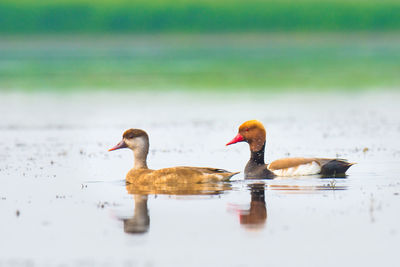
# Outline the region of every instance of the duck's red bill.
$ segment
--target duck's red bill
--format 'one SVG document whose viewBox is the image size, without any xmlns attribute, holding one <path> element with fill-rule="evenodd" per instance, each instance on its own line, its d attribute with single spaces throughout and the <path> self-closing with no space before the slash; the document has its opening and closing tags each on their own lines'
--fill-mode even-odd
<svg viewBox="0 0 400 267">
<path fill-rule="evenodd" d="M 242 135 L 238 134 L 237 133 L 236 137 L 235 137 L 228 143 L 225 145 L 227 146 L 235 143 L 244 141 L 244 139 Z"/>
<path fill-rule="evenodd" d="M 108 151 L 111 151 L 123 148 L 126 148 L 127 146 L 125 142 L 124 141 L 123 139 L 122 141 L 121 141 L 115 146 L 109 149 Z"/>
</svg>

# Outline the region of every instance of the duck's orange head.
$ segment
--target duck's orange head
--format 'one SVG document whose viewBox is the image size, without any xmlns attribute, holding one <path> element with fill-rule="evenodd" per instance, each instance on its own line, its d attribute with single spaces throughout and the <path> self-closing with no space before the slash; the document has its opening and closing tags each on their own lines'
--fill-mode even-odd
<svg viewBox="0 0 400 267">
<path fill-rule="evenodd" d="M 138 148 L 144 150 L 148 149 L 149 143 L 148 136 L 146 132 L 140 129 L 128 129 L 123 133 L 123 137 L 121 141 L 115 146 L 109 149 L 108 151 L 111 151 L 123 148 L 130 148 L 131 150 L 135 150 Z"/>
<path fill-rule="evenodd" d="M 239 128 L 238 135 L 225 145 L 230 145 L 239 142 L 247 142 L 250 146 L 251 151 L 260 151 L 263 147 L 265 143 L 266 137 L 266 131 L 262 123 L 257 120 L 251 120 L 244 122 Z"/>
</svg>

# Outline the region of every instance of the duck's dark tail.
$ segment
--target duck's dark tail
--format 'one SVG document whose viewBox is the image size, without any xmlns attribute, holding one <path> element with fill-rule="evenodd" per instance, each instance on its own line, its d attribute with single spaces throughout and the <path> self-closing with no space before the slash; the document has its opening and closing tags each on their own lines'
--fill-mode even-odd
<svg viewBox="0 0 400 267">
<path fill-rule="evenodd" d="M 341 159 L 334 159 L 322 165 L 320 174 L 324 176 L 333 176 L 337 177 L 344 176 L 346 172 L 352 165 L 357 164 L 355 163 L 349 163 L 348 161 Z"/>
</svg>

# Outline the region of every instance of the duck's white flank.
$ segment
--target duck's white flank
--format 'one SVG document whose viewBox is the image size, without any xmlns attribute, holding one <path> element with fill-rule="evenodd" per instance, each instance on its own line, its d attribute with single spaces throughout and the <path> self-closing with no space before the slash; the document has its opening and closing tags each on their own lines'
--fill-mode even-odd
<svg viewBox="0 0 400 267">
<path fill-rule="evenodd" d="M 312 175 L 320 173 L 321 169 L 321 167 L 317 162 L 313 161 L 312 162 L 305 164 L 300 165 L 293 167 L 275 170 L 270 170 L 277 176 L 295 176 Z"/>
</svg>

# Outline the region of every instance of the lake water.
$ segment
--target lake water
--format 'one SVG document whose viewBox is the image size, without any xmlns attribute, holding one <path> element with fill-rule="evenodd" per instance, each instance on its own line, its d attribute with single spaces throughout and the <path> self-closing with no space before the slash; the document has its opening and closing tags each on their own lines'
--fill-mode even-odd
<svg viewBox="0 0 400 267">
<path fill-rule="evenodd" d="M 398 266 L 397 247 L 400 240 L 400 93 L 375 91 L 350 94 L 260 94 L 239 94 L 126 93 L 1 93 L 0 98 L 0 237 L 0 266 L 328 266 Z M 312 156 L 345 158 L 358 164 L 350 168 L 346 179 L 322 179 L 313 176 L 271 180 L 245 181 L 241 172 L 229 183 L 212 188 L 201 188 L 177 192 L 173 187 L 161 192 L 153 191 L 146 195 L 134 195 L 136 189 L 125 186 L 124 177 L 133 164 L 133 154 L 127 150 L 106 152 L 121 139 L 122 132 L 129 128 L 143 128 L 149 133 L 151 146 L 148 161 L 150 169 L 181 165 L 217 167 L 242 172 L 249 156 L 248 146 L 243 143 L 227 147 L 226 143 L 236 135 L 238 126 L 248 119 L 257 119 L 263 122 L 267 130 L 267 161 L 289 156 Z"/>
</svg>

